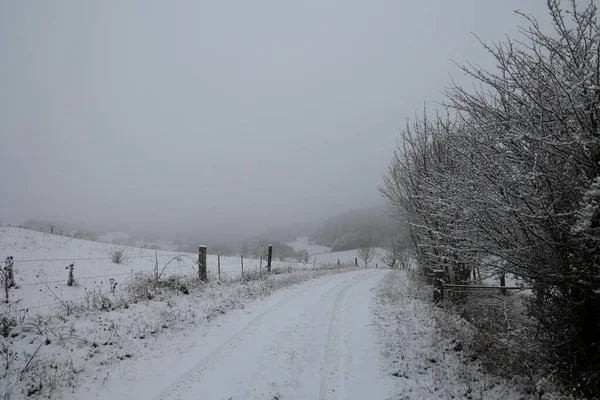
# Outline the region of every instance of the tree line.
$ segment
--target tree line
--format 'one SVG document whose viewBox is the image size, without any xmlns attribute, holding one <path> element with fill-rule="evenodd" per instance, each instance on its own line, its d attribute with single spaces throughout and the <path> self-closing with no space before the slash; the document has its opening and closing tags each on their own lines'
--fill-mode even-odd
<svg viewBox="0 0 600 400">
<path fill-rule="evenodd" d="M 427 277 L 433 269 L 443 269 L 446 283 L 468 284 L 474 269 L 492 263 L 497 270 L 522 277 L 534 290 L 526 309 L 537 323 L 535 336 L 549 348 L 547 356 L 565 378 L 577 383 L 587 395 L 600 395 L 600 176 L 600 26 L 597 20 L 597 9 L 591 1 L 584 8 L 574 0 L 565 9 L 559 0 L 548 0 L 553 30 L 545 33 L 534 16 L 521 14 L 528 26 L 520 29 L 520 38 L 482 45 L 494 58 L 498 68 L 491 70 L 467 63 L 458 68 L 476 82 L 472 90 L 453 83 L 445 93 L 445 112 L 432 117 L 426 113 L 401 131 L 401 139 L 386 173 L 381 190 L 397 221 L 409 224 L 419 264 Z"/>
</svg>

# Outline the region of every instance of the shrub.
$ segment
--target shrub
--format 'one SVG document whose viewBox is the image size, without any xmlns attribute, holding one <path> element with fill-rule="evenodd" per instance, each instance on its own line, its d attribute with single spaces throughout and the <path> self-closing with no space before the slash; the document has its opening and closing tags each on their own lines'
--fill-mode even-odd
<svg viewBox="0 0 600 400">
<path fill-rule="evenodd" d="M 382 192 L 398 222 L 410 222 L 419 264 L 427 272 L 443 268 L 445 282 L 467 284 L 473 271 L 487 258 L 494 257 L 503 271 L 522 277 L 534 289 L 526 311 L 537 320 L 536 337 L 550 351 L 547 355 L 564 382 L 591 397 L 600 397 L 600 323 L 600 248 L 597 241 L 600 236 L 600 89 L 600 27 L 594 2 L 580 6 L 573 0 L 566 8 L 557 0 L 547 0 L 553 31 L 546 33 L 533 16 L 521 14 L 529 26 L 520 30 L 521 38 L 483 45 L 495 60 L 496 68 L 490 70 L 468 63 L 460 70 L 476 81 L 472 89 L 454 85 L 445 93 L 449 112 L 445 117 L 428 118 L 426 114 L 404 129 L 384 182 Z"/>
<path fill-rule="evenodd" d="M 302 263 L 308 263 L 309 255 L 308 251 L 304 249 L 298 252 L 296 258 L 297 262 Z"/>
<path fill-rule="evenodd" d="M 112 247 L 108 252 L 110 258 L 113 263 L 118 264 L 122 264 L 126 263 L 127 259 L 126 254 L 126 248 L 124 247 Z"/>
</svg>

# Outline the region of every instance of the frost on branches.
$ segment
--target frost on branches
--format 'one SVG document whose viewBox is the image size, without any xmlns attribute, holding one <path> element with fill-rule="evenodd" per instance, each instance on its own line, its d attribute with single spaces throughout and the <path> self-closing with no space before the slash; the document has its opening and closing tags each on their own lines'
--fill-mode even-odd
<svg viewBox="0 0 600 400">
<path fill-rule="evenodd" d="M 417 258 L 426 275 L 433 269 L 442 268 L 449 283 L 469 283 L 473 270 L 493 259 L 497 269 L 523 277 L 534 290 L 527 309 L 538 321 L 537 337 L 554 350 L 548 356 L 564 377 L 580 385 L 586 394 L 600 395 L 600 373 L 596 370 L 600 360 L 600 271 L 599 223 L 600 215 L 600 27 L 593 2 L 582 8 L 573 0 L 565 12 L 558 0 L 549 0 L 548 5 L 554 32 L 544 33 L 533 16 L 521 14 L 529 26 L 521 29 L 521 38 L 482 45 L 495 59 L 498 69 L 490 71 L 468 63 L 460 68 L 477 82 L 473 90 L 454 85 L 446 92 L 447 115 L 429 119 L 426 114 L 404 130 L 381 189 L 397 220 L 410 223 L 417 246 Z"/>
</svg>

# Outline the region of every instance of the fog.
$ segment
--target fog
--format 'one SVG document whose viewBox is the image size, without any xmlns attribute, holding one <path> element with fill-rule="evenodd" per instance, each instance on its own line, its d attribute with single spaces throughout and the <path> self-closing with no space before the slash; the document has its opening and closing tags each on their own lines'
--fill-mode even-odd
<svg viewBox="0 0 600 400">
<path fill-rule="evenodd" d="M 78 1 L 5 1 L 0 3 L 0 140 L 2 144 L 0 218 L 14 224 L 29 218 L 81 221 L 92 224 L 117 224 L 169 232 L 207 232 L 243 235 L 276 227 L 316 221 L 345 210 L 383 204 L 377 189 L 406 118 L 422 111 L 425 104 L 433 109 L 451 75 L 460 81 L 466 80 L 451 60 L 488 64 L 489 59 L 472 33 L 484 40 L 502 39 L 505 33 L 515 35 L 521 19 L 512 12 L 518 8 L 545 18 L 545 2 L 508 0 L 368 1 L 164 1 L 82 2 Z"/>
</svg>

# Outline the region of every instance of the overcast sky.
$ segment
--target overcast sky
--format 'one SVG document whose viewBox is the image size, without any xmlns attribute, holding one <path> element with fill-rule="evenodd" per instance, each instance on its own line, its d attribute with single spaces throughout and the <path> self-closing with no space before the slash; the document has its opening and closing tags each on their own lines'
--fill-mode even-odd
<svg viewBox="0 0 600 400">
<path fill-rule="evenodd" d="M 406 118 L 439 100 L 450 74 L 462 80 L 451 60 L 484 62 L 488 59 L 471 32 L 486 40 L 502 38 L 504 33 L 514 34 L 521 19 L 512 13 L 516 8 L 545 17 L 545 0 L 529 0 L 295 1 L 15 1 L 0 1 L 0 183 L 0 218 L 9 223 L 32 217 L 59 220 L 123 223 L 137 225 L 247 232 L 327 216 L 347 209 L 381 204 L 378 186 Z"/>
</svg>

